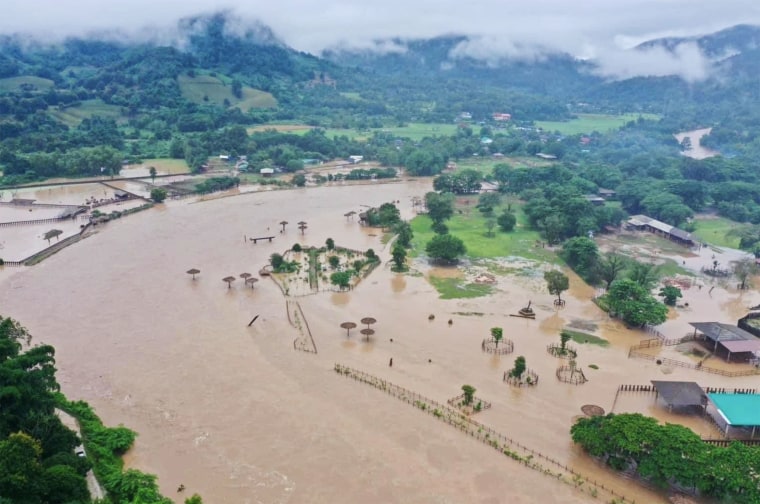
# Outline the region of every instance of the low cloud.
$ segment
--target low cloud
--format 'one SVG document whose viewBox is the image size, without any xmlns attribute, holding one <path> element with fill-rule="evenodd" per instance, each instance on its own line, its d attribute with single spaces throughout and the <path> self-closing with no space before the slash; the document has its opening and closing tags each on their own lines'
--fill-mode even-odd
<svg viewBox="0 0 760 504">
<path fill-rule="evenodd" d="M 600 76 L 614 80 L 622 80 L 634 77 L 658 77 L 672 75 L 678 76 L 688 82 L 694 82 L 703 80 L 709 77 L 712 67 L 712 63 L 701 51 L 695 42 L 679 44 L 671 51 L 659 46 L 621 50 L 608 50 L 602 51 L 591 61 L 598 66 L 593 73 Z"/>
<path fill-rule="evenodd" d="M 559 51 L 584 59 L 593 57 L 598 61 L 600 74 L 610 78 L 639 75 L 679 75 L 689 80 L 704 78 L 711 66 L 692 46 L 670 52 L 655 49 L 627 51 L 636 42 L 667 35 L 692 35 L 710 32 L 740 23 L 760 24 L 760 3 L 755 0 L 722 0 L 718 2 L 696 2 L 690 0 L 585 0 L 581 3 L 564 0 L 532 0 L 528 2 L 481 0 L 473 4 L 456 0 L 386 0 L 382 2 L 357 2 L 353 0 L 280 0 L 276 2 L 253 2 L 246 0 L 132 0 L 128 2 L 96 0 L 27 0 L 6 2 L 0 21 L 0 34 L 20 32 L 51 40 L 73 35 L 80 37 L 107 33 L 111 39 L 150 40 L 164 43 L 181 41 L 181 32 L 177 28 L 178 20 L 193 15 L 227 10 L 239 18 L 231 33 L 241 33 L 256 20 L 271 28 L 278 39 L 298 50 L 318 54 L 325 49 L 351 47 L 382 52 L 403 52 L 403 44 L 389 41 L 421 39 L 454 33 L 470 35 L 471 39 L 452 52 L 451 61 L 468 55 L 493 64 L 503 58 L 526 60 L 540 58 L 549 51 Z"/>
</svg>

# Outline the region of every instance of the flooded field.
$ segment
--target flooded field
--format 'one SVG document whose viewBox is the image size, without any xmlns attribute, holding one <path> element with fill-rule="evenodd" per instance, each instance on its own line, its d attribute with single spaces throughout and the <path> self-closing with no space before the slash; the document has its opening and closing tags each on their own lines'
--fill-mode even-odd
<svg viewBox="0 0 760 504">
<path fill-rule="evenodd" d="M 421 260 L 414 263 L 421 275 L 397 275 L 385 263 L 391 255 L 377 230 L 366 230 L 343 216 L 347 211 L 398 199 L 404 218 L 412 217 L 411 199 L 431 189 L 428 181 L 262 192 L 193 203 L 172 202 L 109 224 L 95 235 L 28 269 L 0 268 L 0 307 L 29 328 L 37 341 L 55 345 L 59 380 L 69 398 L 89 401 L 108 424 L 125 424 L 140 433 L 127 464 L 158 475 L 162 492 L 172 496 L 180 483 L 209 502 L 322 503 L 388 502 L 433 504 L 456 502 L 582 503 L 601 502 L 551 478 L 529 469 L 380 391 L 335 375 L 335 362 L 363 370 L 441 402 L 460 394 L 462 384 L 469 384 L 494 407 L 476 415 L 476 420 L 596 479 L 637 502 L 664 503 L 666 498 L 607 472 L 572 445 L 568 430 L 584 404 L 596 404 L 610 411 L 618 385 L 662 379 L 664 370 L 653 362 L 627 358 L 628 347 L 650 336 L 623 328 L 589 301 L 595 292 L 572 274 L 566 308 L 556 313 L 542 282 L 531 276 L 497 275 L 491 297 L 441 300 L 424 275 L 460 275 L 449 270 L 429 270 Z M 319 350 L 316 355 L 293 350 L 298 331 L 289 323 L 282 293 L 272 281 L 263 277 L 252 290 L 239 279 L 228 289 L 222 278 L 260 270 L 273 252 L 283 252 L 294 243 L 321 246 L 329 236 L 339 245 L 361 250 L 373 248 L 385 262 L 353 291 L 297 297 Z M 683 336 L 696 312 L 701 320 L 733 321 L 734 313 L 757 301 L 755 293 L 738 294 L 718 288 L 687 291 L 688 308 L 663 325 L 663 333 Z M 546 353 L 546 344 L 558 342 L 560 328 L 579 325 L 611 342 L 609 347 L 578 343 L 578 364 L 590 381 L 580 387 L 557 382 L 554 373 L 560 361 Z M 732 379 L 680 368 L 669 372 L 669 379 L 694 380 L 705 386 L 749 387 L 756 378 Z M 537 387 L 517 389 L 503 383 L 502 377 L 520 354 L 541 379 Z M 494 326 L 504 327 L 504 337 L 514 342 L 515 353 L 500 357 L 481 352 L 481 342 Z M 367 341 L 355 330 L 348 339 L 340 323 L 376 317 L 375 334 Z M 509 317 L 531 300 L 537 320 Z M 303 236 L 292 224 L 279 234 L 279 221 L 309 223 Z M 244 237 L 273 235 L 274 242 L 244 243 Z M 202 270 L 196 281 L 184 272 L 192 267 Z"/>
<path fill-rule="evenodd" d="M 87 200 L 92 198 L 99 199 L 106 199 L 113 198 L 114 190 L 100 183 L 94 182 L 92 183 L 65 185 L 55 185 L 40 187 L 33 187 L 3 190 L 1 201 L 9 201 L 14 198 L 19 198 L 34 199 L 36 203 L 72 205 L 85 205 Z"/>
<path fill-rule="evenodd" d="M 690 148 L 686 149 L 682 152 L 683 155 L 695 159 L 704 159 L 718 155 L 719 152 L 702 146 L 700 143 L 701 138 L 710 134 L 712 128 L 704 128 L 696 130 L 681 132 L 674 135 L 676 139 L 679 143 L 683 142 L 685 138 L 689 138 L 690 144 Z"/>
</svg>

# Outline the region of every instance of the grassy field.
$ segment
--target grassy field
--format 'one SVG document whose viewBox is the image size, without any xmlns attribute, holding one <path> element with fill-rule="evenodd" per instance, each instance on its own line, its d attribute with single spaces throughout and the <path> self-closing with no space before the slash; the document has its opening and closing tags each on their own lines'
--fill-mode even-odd
<svg viewBox="0 0 760 504">
<path fill-rule="evenodd" d="M 741 224 L 726 218 L 709 216 L 710 217 L 703 217 L 697 216 L 695 220 L 696 222 L 696 230 L 692 233 L 705 242 L 714 246 L 738 249 L 740 241 L 738 237 L 726 237 L 727 232 L 741 226 Z"/>
<path fill-rule="evenodd" d="M 68 107 L 62 110 L 55 107 L 48 107 L 48 113 L 54 118 L 70 127 L 75 127 L 83 121 L 97 115 L 103 117 L 118 120 L 122 118 L 121 107 L 104 103 L 102 100 L 98 99 L 82 101 L 80 105 L 73 107 Z"/>
<path fill-rule="evenodd" d="M 0 79 L 0 93 L 5 92 L 19 91 L 21 85 L 26 84 L 32 85 L 39 91 L 45 91 L 52 88 L 54 86 L 54 82 L 48 79 L 32 76 L 19 76 L 15 77 L 12 77 Z"/>
<path fill-rule="evenodd" d="M 189 173 L 191 170 L 184 159 L 157 158 L 155 159 L 143 159 L 142 162 L 137 165 L 131 165 L 127 167 L 142 166 L 155 167 L 158 173 L 175 174 L 180 174 Z"/>
<path fill-rule="evenodd" d="M 463 240 L 467 249 L 467 256 L 474 259 L 479 259 L 515 256 L 545 262 L 556 263 L 560 260 L 552 251 L 536 247 L 536 242 L 541 241 L 539 233 L 528 229 L 526 218 L 519 205 L 514 205 L 518 222 L 516 228 L 512 232 L 506 233 L 499 230 L 498 226 L 494 228 L 494 237 L 487 237 L 486 218 L 475 208 L 476 198 L 471 196 L 469 205 L 458 205 L 457 209 L 463 212 L 457 213 L 446 223 L 451 234 Z M 424 253 L 425 245 L 435 235 L 431 229 L 431 221 L 426 215 L 419 215 L 410 222 L 414 232 L 413 247 L 413 253 L 418 254 Z M 495 209 L 494 215 L 497 216 L 503 209 Z"/>
<path fill-rule="evenodd" d="M 237 107 L 244 111 L 254 108 L 269 108 L 276 107 L 277 102 L 272 94 L 245 86 L 242 89 L 242 98 L 238 98 L 233 95 L 231 86 L 227 84 L 221 79 L 207 75 L 198 75 L 192 78 L 184 74 L 177 77 L 181 93 L 184 98 L 199 104 L 209 103 L 224 107 L 226 99 L 231 107 Z"/>
<path fill-rule="evenodd" d="M 346 136 L 352 139 L 360 141 L 365 141 L 369 139 L 375 131 L 379 132 L 390 133 L 397 137 L 408 138 L 414 141 L 418 141 L 425 137 L 436 136 L 446 136 L 453 135 L 456 131 L 457 126 L 453 124 L 439 123 L 425 124 L 427 123 L 411 123 L 403 127 L 389 127 L 364 130 L 332 128 L 325 128 L 325 133 L 328 138 L 336 136 Z M 271 129 L 298 134 L 304 134 L 314 127 L 303 124 L 266 124 L 256 126 L 248 129 L 249 133 Z"/>
<path fill-rule="evenodd" d="M 536 126 L 550 132 L 558 131 L 562 134 L 566 135 L 587 134 L 594 132 L 604 133 L 619 128 L 628 122 L 637 120 L 639 117 L 656 120 L 660 117 L 655 114 L 645 114 L 630 113 L 621 115 L 597 114 L 577 114 L 578 118 L 568 121 L 535 121 Z"/>
<path fill-rule="evenodd" d="M 571 337 L 572 341 L 581 344 L 590 344 L 597 345 L 605 347 L 609 345 L 608 341 L 604 339 L 591 334 L 579 331 L 571 330 L 567 329 L 563 329 L 562 332 L 568 333 Z"/>
<path fill-rule="evenodd" d="M 464 280 L 455 278 L 444 278 L 433 276 L 428 277 L 430 282 L 440 294 L 439 299 L 446 299 L 471 298 L 487 296 L 492 293 L 493 289 L 491 285 L 474 283 L 467 283 Z"/>
<path fill-rule="evenodd" d="M 473 169 L 479 172 L 484 176 L 492 174 L 494 166 L 498 164 L 506 164 L 514 168 L 526 167 L 531 168 L 551 165 L 552 162 L 528 156 L 517 156 L 515 157 L 494 158 L 490 157 L 476 157 L 464 159 L 459 161 L 455 161 L 457 167 L 457 171 L 465 169 Z"/>
</svg>

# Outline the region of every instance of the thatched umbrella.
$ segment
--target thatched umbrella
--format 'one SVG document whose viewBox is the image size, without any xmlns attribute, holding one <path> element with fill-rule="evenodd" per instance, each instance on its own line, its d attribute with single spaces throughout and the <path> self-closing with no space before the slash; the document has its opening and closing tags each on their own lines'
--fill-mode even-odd
<svg viewBox="0 0 760 504">
<path fill-rule="evenodd" d="M 339 326 L 342 328 L 347 330 L 347 337 L 350 337 L 350 330 L 356 327 L 357 325 L 356 323 L 352 322 L 348 321 L 350 322 L 344 322 Z"/>
<path fill-rule="evenodd" d="M 369 329 L 369 326 L 377 322 L 378 321 L 374 318 L 370 317 L 364 317 L 366 318 L 362 318 L 361 321 L 362 324 L 366 324 L 368 329 Z"/>
<path fill-rule="evenodd" d="M 231 283 L 236 280 L 236 278 L 232 276 L 228 276 L 222 279 L 223 281 L 228 283 L 228 288 L 231 288 Z"/>
<path fill-rule="evenodd" d="M 245 283 L 248 284 L 250 283 L 253 290 L 254 287 L 254 284 L 259 281 L 259 279 L 254 277 L 250 277 L 245 280 Z"/>
<path fill-rule="evenodd" d="M 282 227 L 282 232 L 286 231 L 285 230 L 285 226 L 290 223 L 289 222 L 284 220 L 279 223 Z"/>
<path fill-rule="evenodd" d="M 58 240 L 60 235 L 63 234 L 63 231 L 56 229 L 52 229 L 44 234 L 43 239 L 47 240 L 50 245 L 50 242 L 51 238 L 55 238 Z"/>
<path fill-rule="evenodd" d="M 590 417 L 595 416 L 603 416 L 605 413 L 604 409 L 597 405 L 588 404 L 581 406 L 581 410 L 585 415 Z"/>
<path fill-rule="evenodd" d="M 247 273 L 241 273 L 239 276 L 245 280 L 243 281 L 247 283 L 247 281 L 252 275 L 252 274 L 245 272 Z"/>
<path fill-rule="evenodd" d="M 369 336 L 373 335 L 376 332 L 372 329 L 368 328 L 363 328 L 365 329 L 361 329 L 360 333 L 366 336 L 366 340 L 369 341 Z"/>
<path fill-rule="evenodd" d="M 193 268 L 189 270 L 185 273 L 193 275 L 192 276 L 192 279 L 195 280 L 195 275 L 200 273 L 200 270 L 196 269 L 197 268 Z"/>
<path fill-rule="evenodd" d="M 301 229 L 302 235 L 303 235 L 308 226 L 307 225 L 306 223 L 299 223 L 298 227 L 300 231 Z"/>
</svg>

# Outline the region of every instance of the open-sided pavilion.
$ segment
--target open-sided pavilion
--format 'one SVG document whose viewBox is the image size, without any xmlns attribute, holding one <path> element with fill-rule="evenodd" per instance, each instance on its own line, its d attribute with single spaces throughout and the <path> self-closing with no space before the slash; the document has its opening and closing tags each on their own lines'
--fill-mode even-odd
<svg viewBox="0 0 760 504">
<path fill-rule="evenodd" d="M 749 361 L 757 357 L 760 353 L 760 340 L 750 333 L 734 325 L 715 322 L 695 322 L 690 324 L 695 330 L 695 338 L 702 341 L 716 355 L 731 363 L 732 356 L 735 362 Z"/>
<path fill-rule="evenodd" d="M 658 381 L 652 380 L 651 382 L 655 389 L 658 398 L 662 398 L 670 410 L 677 409 L 683 410 L 694 409 L 705 410 L 708 402 L 708 398 L 703 389 L 696 382 L 674 381 Z"/>
</svg>

